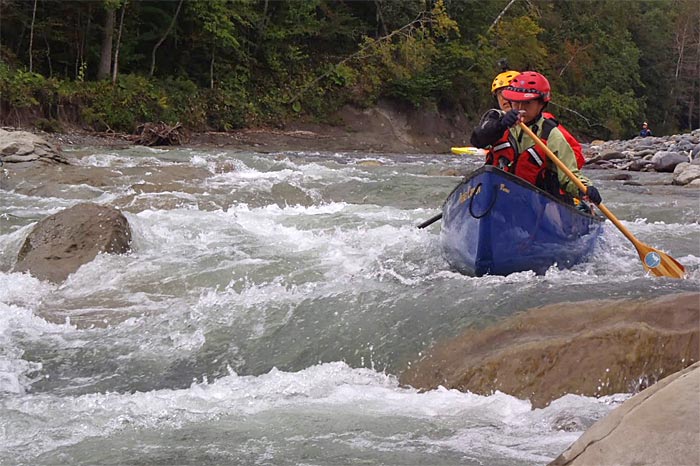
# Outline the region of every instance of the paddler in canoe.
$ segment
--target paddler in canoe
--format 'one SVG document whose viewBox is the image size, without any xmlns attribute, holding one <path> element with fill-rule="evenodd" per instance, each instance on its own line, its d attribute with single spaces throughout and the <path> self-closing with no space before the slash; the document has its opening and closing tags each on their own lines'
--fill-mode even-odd
<svg viewBox="0 0 700 466">
<path fill-rule="evenodd" d="M 569 177 L 550 162 L 547 156 L 529 135 L 525 134 L 517 123 L 524 122 L 564 164 L 574 174 L 580 179 L 587 188 L 586 199 L 598 205 L 602 200 L 600 193 L 590 180 L 581 174 L 574 149 L 557 122 L 544 111 L 551 98 L 551 87 L 548 81 L 542 74 L 531 71 L 520 72 L 507 72 L 498 74 L 492 86 L 492 91 L 498 100 L 501 111 L 493 109 L 485 114 L 471 136 L 471 143 L 476 147 L 488 149 L 485 163 L 499 167 L 527 181 L 543 190 L 571 202 L 585 197 Z M 507 85 L 503 86 L 505 80 L 510 77 L 507 73 L 515 75 Z"/>
</svg>

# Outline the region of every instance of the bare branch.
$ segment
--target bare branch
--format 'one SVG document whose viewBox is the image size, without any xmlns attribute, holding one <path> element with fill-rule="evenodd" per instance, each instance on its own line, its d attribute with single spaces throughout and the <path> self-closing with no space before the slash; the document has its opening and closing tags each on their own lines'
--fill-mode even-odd
<svg viewBox="0 0 700 466">
<path fill-rule="evenodd" d="M 559 76 L 561 77 L 570 64 L 573 62 L 579 52 L 583 51 L 591 47 L 592 45 L 593 44 L 589 44 L 585 46 L 578 46 L 574 52 L 569 60 L 559 72 Z"/>
<path fill-rule="evenodd" d="M 118 71 L 118 63 L 120 48 L 121 39 L 123 28 L 125 11 L 127 6 L 128 0 L 125 0 L 123 5 L 121 14 L 120 19 L 120 23 L 118 31 L 117 41 L 114 54 L 114 59 L 112 79 L 112 84 L 116 83 L 117 79 Z"/>
<path fill-rule="evenodd" d="M 36 15 L 37 5 L 37 0 L 34 1 L 34 2 L 30 32 L 29 55 L 29 71 L 32 72 L 33 70 L 33 50 L 34 28 Z"/>
<path fill-rule="evenodd" d="M 489 32 L 496 26 L 503 16 L 507 11 L 515 2 L 517 0 L 511 0 L 495 19 L 487 31 L 488 32 Z"/>
<path fill-rule="evenodd" d="M 165 40 L 170 33 L 175 23 L 184 0 L 180 0 L 177 7 L 176 11 L 168 27 L 163 35 L 160 39 L 155 45 L 152 51 L 152 58 L 150 72 L 150 76 L 153 76 L 155 68 L 156 55 L 156 51 Z"/>
</svg>

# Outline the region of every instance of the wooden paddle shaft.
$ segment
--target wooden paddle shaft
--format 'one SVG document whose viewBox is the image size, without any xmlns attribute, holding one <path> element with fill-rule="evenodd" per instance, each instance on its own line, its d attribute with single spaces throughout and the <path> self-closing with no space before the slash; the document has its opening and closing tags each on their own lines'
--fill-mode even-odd
<svg viewBox="0 0 700 466">
<path fill-rule="evenodd" d="M 587 188 L 581 181 L 544 143 L 527 125 L 520 121 L 519 125 L 523 131 L 531 137 L 534 141 L 547 155 L 558 168 L 570 178 L 581 191 L 585 193 L 587 192 Z"/>
<path fill-rule="evenodd" d="M 520 121 L 519 125 L 522 130 L 531 137 L 536 144 L 542 149 L 559 170 L 566 174 L 583 193 L 587 193 L 587 188 L 579 178 L 559 159 L 527 125 Z M 641 244 L 623 224 L 601 203 L 596 205 L 612 223 L 638 248 Z"/>
<path fill-rule="evenodd" d="M 524 123 L 519 122 L 520 127 L 545 153 L 556 166 L 560 170 L 569 177 L 579 189 L 585 193 L 588 192 L 588 187 L 564 164 L 540 138 Z M 602 203 L 596 204 L 598 207 L 622 233 L 638 249 L 643 245 L 617 218 Z"/>
</svg>

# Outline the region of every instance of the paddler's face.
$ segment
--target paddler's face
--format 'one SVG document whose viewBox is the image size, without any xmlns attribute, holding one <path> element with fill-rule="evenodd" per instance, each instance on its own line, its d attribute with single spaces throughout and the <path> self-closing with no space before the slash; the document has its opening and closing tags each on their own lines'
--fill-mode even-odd
<svg viewBox="0 0 700 466">
<path fill-rule="evenodd" d="M 511 102 L 505 99 L 502 95 L 502 89 L 496 91 L 496 96 L 500 109 L 506 112 L 510 110 L 511 110 Z"/>
<path fill-rule="evenodd" d="M 513 109 L 517 110 L 521 113 L 522 119 L 526 124 L 530 123 L 540 114 L 544 107 L 544 102 L 540 99 L 534 99 L 536 100 L 522 101 L 511 101 L 510 103 Z"/>
</svg>

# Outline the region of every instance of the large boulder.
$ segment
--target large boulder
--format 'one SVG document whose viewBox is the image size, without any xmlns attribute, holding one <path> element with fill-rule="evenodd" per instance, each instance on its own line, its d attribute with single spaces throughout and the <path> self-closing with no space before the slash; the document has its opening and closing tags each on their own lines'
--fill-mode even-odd
<svg viewBox="0 0 700 466">
<path fill-rule="evenodd" d="M 680 185 L 686 185 L 690 184 L 696 180 L 700 179 L 700 165 L 698 164 L 685 162 L 677 165 L 674 170 L 673 175 L 673 183 Z"/>
<path fill-rule="evenodd" d="M 82 265 L 94 259 L 98 253 L 124 253 L 130 251 L 131 231 L 127 220 L 119 210 L 110 207 L 89 203 L 82 203 L 41 220 L 27 237 L 20 250 L 14 271 L 27 271 L 37 278 L 57 283 L 61 282 Z"/>
<path fill-rule="evenodd" d="M 23 131 L 7 131 L 0 129 L 0 165 L 7 163 L 36 162 L 57 163 L 68 163 L 62 155 L 57 148 L 37 135 Z"/>
<path fill-rule="evenodd" d="M 629 399 L 591 427 L 561 455 L 552 462 L 550 466 L 621 465 L 700 465 L 700 362 L 682 371 L 676 373 Z"/>
<path fill-rule="evenodd" d="M 673 172 L 676 166 L 681 163 L 689 162 L 688 155 L 679 152 L 665 151 L 659 151 L 651 158 L 654 168 L 657 172 Z"/>
<path fill-rule="evenodd" d="M 664 296 L 649 300 L 608 300 L 558 304 L 529 310 L 483 329 L 470 329 L 452 340 L 439 343 L 401 375 L 400 382 L 416 388 L 430 390 L 439 386 L 486 395 L 497 390 L 532 402 L 533 407 L 543 407 L 567 393 L 594 396 L 636 392 L 657 381 L 700 360 L 700 292 Z"/>
</svg>

